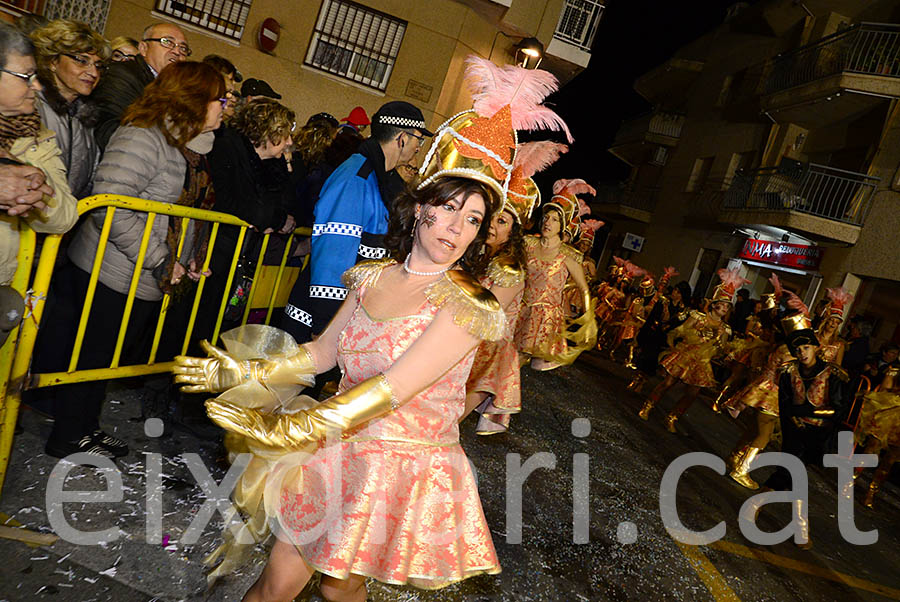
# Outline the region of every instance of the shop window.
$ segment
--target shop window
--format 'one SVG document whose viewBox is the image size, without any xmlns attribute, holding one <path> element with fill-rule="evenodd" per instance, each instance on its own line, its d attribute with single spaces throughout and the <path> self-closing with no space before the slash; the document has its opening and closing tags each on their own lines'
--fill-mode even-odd
<svg viewBox="0 0 900 602">
<path fill-rule="evenodd" d="M 688 192 L 697 192 L 702 190 L 709 176 L 713 162 L 714 157 L 703 157 L 695 160 L 685 191 Z"/>
<path fill-rule="evenodd" d="M 157 0 L 155 12 L 174 19 L 225 37 L 231 40 L 240 41 L 246 21 L 250 11 L 251 0 Z"/>
<path fill-rule="evenodd" d="M 334 75 L 381 91 L 385 90 L 397 57 L 408 22 L 345 0 L 324 0 L 322 4 L 305 61 L 307 65 Z"/>
</svg>

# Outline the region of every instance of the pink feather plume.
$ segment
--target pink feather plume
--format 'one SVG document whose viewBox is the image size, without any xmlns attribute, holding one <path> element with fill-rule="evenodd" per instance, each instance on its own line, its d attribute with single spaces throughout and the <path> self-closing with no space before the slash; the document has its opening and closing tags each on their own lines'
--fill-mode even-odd
<svg viewBox="0 0 900 602">
<path fill-rule="evenodd" d="M 626 260 L 616 256 L 613 256 L 613 259 L 617 266 L 624 266 Z"/>
<path fill-rule="evenodd" d="M 783 289 L 780 280 L 777 275 L 773 273 L 768 280 L 773 285 L 774 289 L 774 294 L 776 299 L 780 299 L 783 295 Z"/>
<path fill-rule="evenodd" d="M 519 144 L 516 149 L 514 168 L 518 168 L 523 176 L 529 178 L 542 171 L 557 161 L 560 156 L 568 151 L 568 145 L 547 141 L 538 141 Z"/>
<path fill-rule="evenodd" d="M 794 293 L 790 291 L 784 291 L 787 296 L 787 306 L 793 309 L 797 310 L 805 316 L 809 317 L 809 309 L 807 305 Z"/>
<path fill-rule="evenodd" d="M 546 71 L 535 69 L 526 69 L 512 65 L 499 66 L 481 57 L 470 55 L 466 60 L 466 78 L 473 100 L 473 108 L 481 117 L 491 117 L 506 105 L 510 106 L 513 127 L 518 130 L 532 130 L 543 129 L 564 132 L 570 144 L 574 140 L 566 124 L 561 117 L 552 110 L 541 105 L 546 97 L 557 90 L 559 86 L 556 76 Z"/>
<path fill-rule="evenodd" d="M 843 307 L 850 303 L 853 298 L 853 294 L 847 291 L 842 287 L 837 287 L 835 288 L 827 288 L 826 291 L 828 297 L 831 302 Z"/>
<path fill-rule="evenodd" d="M 664 277 L 667 281 L 680 274 L 673 265 L 668 267 L 664 268 Z"/>
<path fill-rule="evenodd" d="M 583 228 L 588 229 L 595 232 L 602 227 L 606 223 L 602 221 L 594 219 L 583 220 Z"/>
<path fill-rule="evenodd" d="M 624 265 L 625 270 L 625 274 L 633 279 L 643 275 L 647 273 L 644 269 L 629 261 L 630 260 L 625 260 Z"/>
<path fill-rule="evenodd" d="M 589 206 L 583 200 L 579 198 L 578 201 L 579 210 L 578 213 L 579 217 L 590 214 L 591 210 Z"/>
<path fill-rule="evenodd" d="M 743 278 L 739 273 L 739 268 L 734 268 L 730 270 L 722 268 L 717 271 L 717 273 L 723 284 L 731 284 L 735 290 L 744 284 L 750 283 L 750 280 Z"/>
<path fill-rule="evenodd" d="M 556 194 L 564 194 L 563 193 L 575 195 L 584 194 L 588 193 L 592 195 L 596 195 L 595 189 L 581 179 L 560 179 L 555 182 L 553 186 L 553 193 Z"/>
</svg>

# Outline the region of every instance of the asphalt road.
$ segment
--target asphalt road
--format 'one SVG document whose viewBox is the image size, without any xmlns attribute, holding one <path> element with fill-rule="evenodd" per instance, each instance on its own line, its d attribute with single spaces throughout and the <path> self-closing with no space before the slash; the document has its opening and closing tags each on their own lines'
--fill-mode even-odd
<svg viewBox="0 0 900 602">
<path fill-rule="evenodd" d="M 725 538 L 706 546 L 679 545 L 665 528 L 660 515 L 660 484 L 671 462 L 693 451 L 725 456 L 741 431 L 741 422 L 711 412 L 700 400 L 679 423 L 679 434 L 666 432 L 659 409 L 645 423 L 636 417 L 642 399 L 625 390 L 625 369 L 590 355 L 576 365 L 543 374 L 523 368 L 524 413 L 514 417 L 509 434 L 477 437 L 472 418 L 462 425 L 462 444 L 476 468 L 482 501 L 503 569 L 498 576 L 478 576 L 436 592 L 369 582 L 369 600 L 480 601 L 711 600 L 833 601 L 900 599 L 900 537 L 897 486 L 887 485 L 873 512 L 855 504 L 856 526 L 863 531 L 879 529 L 877 544 L 854 546 L 841 537 L 837 522 L 835 469 L 809 471 L 813 549 L 804 552 L 789 542 L 759 547 L 744 538 L 737 524 L 738 509 L 752 493 L 706 467 L 685 470 L 677 487 L 677 511 L 688 529 L 705 530 L 725 520 Z M 126 494 L 120 501 L 87 504 L 68 502 L 59 516 L 83 530 L 118 529 L 118 539 L 102 546 L 78 545 L 64 541 L 38 549 L 0 538 L 0 600 L 238 600 L 265 563 L 265 550 L 259 548 L 244 569 L 207 590 L 202 560 L 218 543 L 221 524 L 217 514 L 195 544 L 185 546 L 180 540 L 207 497 L 182 459 L 184 453 L 196 453 L 218 480 L 225 470 L 216 465 L 217 447 L 180 430 L 157 438 L 146 436 L 140 416 L 148 390 L 113 387 L 103 420 L 136 450 L 117 463 Z M 0 512 L 35 531 L 52 531 L 44 493 L 56 462 L 40 453 L 50 424 L 35 413 L 25 411 L 0 505 Z M 163 455 L 163 543 L 146 543 L 145 452 Z M 71 467 L 64 488 L 105 489 L 106 476 L 91 467 Z M 775 503 L 760 514 L 761 529 L 775 532 L 789 521 L 789 506 Z M 521 521 L 514 507 L 508 513 L 518 467 L 530 460 L 545 467 L 535 468 L 521 486 Z M 662 409 L 673 406 L 676 393 L 662 401 Z M 753 472 L 760 481 L 771 468 Z M 298 599 L 320 600 L 314 593 Z"/>
</svg>

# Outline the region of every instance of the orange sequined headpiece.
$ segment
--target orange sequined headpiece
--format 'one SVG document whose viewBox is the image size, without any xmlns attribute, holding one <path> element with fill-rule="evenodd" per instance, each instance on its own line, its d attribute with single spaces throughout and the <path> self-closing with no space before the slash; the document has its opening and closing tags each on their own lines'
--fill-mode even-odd
<svg viewBox="0 0 900 602">
<path fill-rule="evenodd" d="M 568 233 L 573 240 L 579 233 L 581 205 L 576 195 L 586 193 L 595 194 L 595 190 L 583 180 L 578 179 L 570 180 L 563 179 L 556 182 L 553 187 L 554 195 L 549 202 L 544 205 L 544 210 L 555 209 L 562 214 L 562 231 Z"/>
<path fill-rule="evenodd" d="M 501 67 L 479 57 L 471 56 L 466 59 L 466 79 L 473 96 L 473 108 L 454 115 L 437 129 L 420 171 L 420 188 L 441 177 L 464 177 L 482 182 L 496 193 L 498 203 L 505 203 L 512 178 L 517 144 L 516 130 L 545 128 L 563 130 L 572 139 L 564 122 L 551 110 L 540 105 L 544 98 L 558 88 L 558 82 L 552 74 L 538 70 L 529 70 L 509 65 Z"/>
</svg>

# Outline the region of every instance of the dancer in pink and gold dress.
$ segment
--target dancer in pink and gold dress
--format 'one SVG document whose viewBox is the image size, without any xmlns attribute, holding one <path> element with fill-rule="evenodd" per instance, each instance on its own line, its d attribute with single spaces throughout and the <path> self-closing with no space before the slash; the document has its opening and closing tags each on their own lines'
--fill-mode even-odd
<svg viewBox="0 0 900 602">
<path fill-rule="evenodd" d="M 580 252 L 562 242 L 562 235 L 567 232 L 571 235 L 578 207 L 576 194 L 586 192 L 593 193 L 593 189 L 581 180 L 560 180 L 554 186 L 555 194 L 549 203 L 545 204 L 540 237 L 526 236 L 527 272 L 523 306 L 515 337 L 516 346 L 523 355 L 531 358 L 531 367 L 537 370 L 549 370 L 572 363 L 583 350 L 593 347 L 596 341 L 596 326 L 593 301 L 590 296 L 581 263 L 582 259 Z M 581 291 L 586 312 L 574 322 L 580 328 L 574 333 L 567 332 L 567 324 L 562 306 L 564 287 L 570 273 Z M 568 346 L 567 337 L 576 343 Z"/>
<path fill-rule="evenodd" d="M 359 264 L 343 275 L 348 294 L 341 308 L 320 337 L 291 354 L 251 355 L 270 341 L 234 339 L 246 350 L 240 358 L 209 347 L 210 359 L 178 358 L 176 379 L 195 391 L 225 391 L 206 404 L 209 417 L 238 438 L 229 444 L 230 452 L 249 450 L 253 455 L 235 487 L 234 502 L 247 518 L 242 533 L 252 541 L 265 541 L 269 517 L 277 519 L 279 530 L 267 566 L 243 600 L 292 600 L 317 570 L 323 574 L 320 588 L 326 600 L 365 601 L 365 578 L 436 589 L 475 575 L 501 571 L 472 475 L 458 438 L 458 421 L 465 409 L 465 382 L 480 340 L 499 340 L 507 329 L 502 305 L 468 273 L 481 261 L 490 220 L 502 204 L 515 152 L 515 129 L 527 126 L 536 100 L 548 92 L 548 74 L 496 66 L 482 59 L 469 58 L 482 76 L 474 110 L 463 112 L 441 126 L 423 164 L 419 187 L 394 203 L 386 243 L 394 258 Z M 283 398 L 284 390 L 338 364 L 344 370 L 338 394 L 320 403 Z M 240 541 L 228 542 L 210 560 L 224 557 L 217 573 L 239 566 Z M 500 89 L 505 105 L 490 90 L 513 77 L 514 91 Z"/>
<path fill-rule="evenodd" d="M 486 243 L 491 257 L 486 273 L 481 279 L 481 284 L 493 292 L 505 309 L 508 329 L 501 342 L 483 341 L 479 347 L 467 385 L 466 414 L 474 408 L 481 414 L 475 430 L 478 435 L 489 435 L 505 432 L 509 427 L 511 415 L 521 411 L 520 366 L 517 350 L 513 339 L 522 303 L 525 286 L 525 267 L 526 259 L 522 226 L 529 222 L 533 209 L 540 201 L 540 191 L 530 176 L 552 164 L 568 147 L 552 142 L 532 142 L 518 145 L 516 160 L 503 210 L 494 215 Z"/>
</svg>

